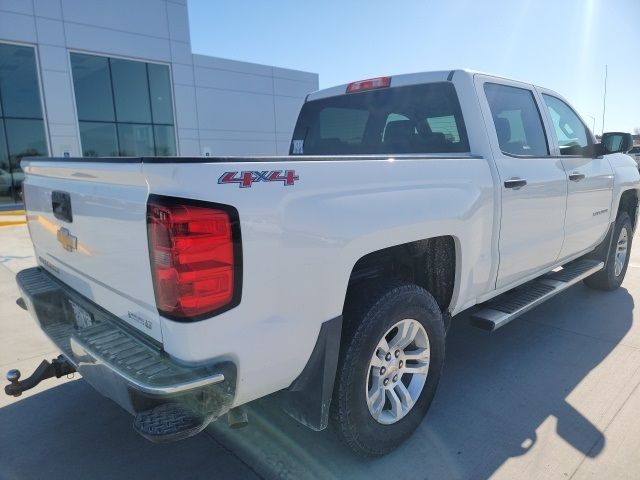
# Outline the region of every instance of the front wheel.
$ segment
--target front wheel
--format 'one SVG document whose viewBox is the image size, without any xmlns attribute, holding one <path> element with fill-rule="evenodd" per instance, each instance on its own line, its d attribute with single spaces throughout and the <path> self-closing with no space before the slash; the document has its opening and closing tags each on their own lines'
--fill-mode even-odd
<svg viewBox="0 0 640 480">
<path fill-rule="evenodd" d="M 345 311 L 345 327 L 332 406 L 333 420 L 344 440 L 356 453 L 367 456 L 383 455 L 391 451 L 412 434 L 424 417 L 433 399 L 439 380 L 445 354 L 445 333 L 442 315 L 434 298 L 425 290 L 417 286 L 381 282 L 361 289 L 360 294 L 352 295 Z"/>
<path fill-rule="evenodd" d="M 608 254 L 605 268 L 593 275 L 585 279 L 584 283 L 591 288 L 600 290 L 611 291 L 616 289 L 621 285 L 626 273 L 630 256 L 633 233 L 633 229 L 630 217 L 626 212 L 622 212 L 618 216 L 615 223 L 612 240 Z"/>
</svg>

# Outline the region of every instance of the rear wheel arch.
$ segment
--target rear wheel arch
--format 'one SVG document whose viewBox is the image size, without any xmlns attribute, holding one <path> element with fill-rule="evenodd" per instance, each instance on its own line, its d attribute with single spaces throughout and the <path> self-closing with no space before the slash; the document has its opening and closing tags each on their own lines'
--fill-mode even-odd
<svg viewBox="0 0 640 480">
<path fill-rule="evenodd" d="M 457 240 L 452 236 L 439 236 L 389 247 L 366 254 L 357 261 L 352 269 L 345 295 L 342 315 L 324 323 L 311 356 L 301 375 L 286 390 L 285 411 L 301 423 L 315 430 L 321 430 L 326 427 L 339 357 L 344 354 L 344 342 L 353 336 L 359 325 L 351 319 L 360 317 L 363 312 L 356 311 L 362 306 L 380 299 L 393 286 L 403 285 L 424 288 L 434 299 L 446 330 L 449 323 L 448 309 L 454 297 L 457 285 L 459 262 L 459 249 Z"/>
<path fill-rule="evenodd" d="M 384 278 L 390 280 L 418 285 L 432 294 L 444 314 L 450 310 L 458 287 L 459 275 L 460 254 L 456 237 L 449 235 L 428 238 L 391 246 L 368 253 L 357 260 L 354 265 L 350 274 L 344 308 L 349 300 L 349 292 L 357 288 L 365 282 Z"/>
</svg>

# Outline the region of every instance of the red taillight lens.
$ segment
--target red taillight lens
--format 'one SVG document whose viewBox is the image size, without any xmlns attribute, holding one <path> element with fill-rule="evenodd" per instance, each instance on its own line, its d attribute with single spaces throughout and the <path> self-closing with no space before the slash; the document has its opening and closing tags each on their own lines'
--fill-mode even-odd
<svg viewBox="0 0 640 480">
<path fill-rule="evenodd" d="M 391 81 L 391 77 L 379 77 L 375 78 L 353 82 L 348 84 L 347 88 L 346 93 L 352 93 L 360 91 L 389 87 Z"/>
<path fill-rule="evenodd" d="M 235 242 L 240 239 L 234 239 L 232 214 L 227 208 L 221 209 L 165 197 L 150 198 L 147 208 L 149 246 L 156 301 L 159 312 L 170 318 L 188 320 L 214 313 L 239 301 L 239 292 L 235 291 L 238 284 L 238 274 Z"/>
</svg>

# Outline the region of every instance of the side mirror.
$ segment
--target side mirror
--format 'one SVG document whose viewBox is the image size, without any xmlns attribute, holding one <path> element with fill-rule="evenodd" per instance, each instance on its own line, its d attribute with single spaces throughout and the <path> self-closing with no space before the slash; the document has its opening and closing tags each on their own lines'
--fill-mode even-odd
<svg viewBox="0 0 640 480">
<path fill-rule="evenodd" d="M 607 132 L 602 135 L 601 143 L 599 145 L 599 153 L 603 155 L 615 153 L 627 153 L 633 146 L 633 140 L 631 134 L 622 132 Z"/>
</svg>

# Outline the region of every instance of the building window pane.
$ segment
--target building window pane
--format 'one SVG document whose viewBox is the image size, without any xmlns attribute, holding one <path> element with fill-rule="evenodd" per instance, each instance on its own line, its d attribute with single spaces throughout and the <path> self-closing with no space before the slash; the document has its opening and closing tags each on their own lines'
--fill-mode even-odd
<svg viewBox="0 0 640 480">
<path fill-rule="evenodd" d="M 12 119 L 4 118 L 9 156 L 9 163 L 13 184 L 12 190 L 13 196 L 13 200 L 17 202 L 22 201 L 22 183 L 24 179 L 24 175 L 20 165 L 20 160 L 25 157 L 36 156 L 43 156 L 47 155 L 47 147 L 45 137 L 44 125 L 42 120 L 24 119 Z"/>
<path fill-rule="evenodd" d="M 12 176 L 10 172 L 9 158 L 6 143 L 6 139 L 4 133 L 4 122 L 0 117 L 0 204 L 6 203 L 10 203 L 13 201 L 12 194 L 13 185 Z"/>
<path fill-rule="evenodd" d="M 166 65 L 148 64 L 149 84 L 153 118 L 153 122 L 159 124 L 173 124 L 173 115 L 169 69 Z"/>
<path fill-rule="evenodd" d="M 176 154 L 175 135 L 173 126 L 155 125 L 154 128 L 154 133 L 156 150 L 155 154 L 158 156 L 175 156 Z"/>
<path fill-rule="evenodd" d="M 0 203 L 12 203 L 22 201 L 21 189 L 24 176 L 19 161 L 26 156 L 37 156 L 48 155 L 35 58 L 35 50 L 31 47 L 4 44 L 0 45 Z"/>
<path fill-rule="evenodd" d="M 20 170 L 20 161 L 23 157 L 32 156 L 46 156 L 47 150 L 43 123 L 41 120 L 21 119 L 13 119 L 5 118 L 5 124 L 11 169 L 14 170 Z"/>
<path fill-rule="evenodd" d="M 152 129 L 151 125 L 129 124 L 118 124 L 118 137 L 120 148 L 120 156 L 154 156 L 154 142 Z"/>
<path fill-rule="evenodd" d="M 72 54 L 74 85 L 87 83 L 76 89 L 76 101 L 79 119 L 83 154 L 87 156 L 151 156 L 156 155 L 171 156 L 176 155 L 176 148 L 170 75 L 167 65 L 150 64 L 135 61 L 76 54 Z M 97 95 L 93 86 L 94 80 L 98 85 L 98 89 L 104 93 L 103 97 L 104 103 L 96 106 L 94 99 Z"/>
<path fill-rule="evenodd" d="M 6 143 L 5 130 L 4 126 L 4 122 L 0 117 L 0 169 L 6 170 L 10 170 L 9 163 L 9 156 Z"/>
<path fill-rule="evenodd" d="M 6 117 L 42 118 L 42 113 L 35 59 L 35 53 L 33 48 L 6 44 L 0 44 L 0 93 L 2 100 L 2 115 Z"/>
<path fill-rule="evenodd" d="M 79 120 L 108 121 L 114 121 L 115 119 L 108 58 L 95 56 L 71 53 L 71 60 L 75 95 Z"/>
<path fill-rule="evenodd" d="M 116 128 L 115 123 L 83 122 L 79 122 L 80 129 L 81 141 L 83 152 L 83 156 L 92 157 L 113 157 L 118 156 L 118 148 Z"/>
<path fill-rule="evenodd" d="M 151 117 L 148 82 L 146 68 L 146 64 L 139 62 L 115 59 L 110 59 L 116 110 L 116 117 L 118 122 L 126 122 L 151 123 Z"/>
</svg>

